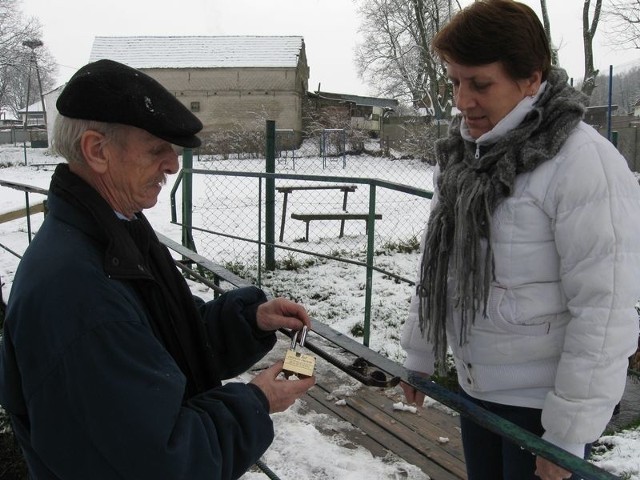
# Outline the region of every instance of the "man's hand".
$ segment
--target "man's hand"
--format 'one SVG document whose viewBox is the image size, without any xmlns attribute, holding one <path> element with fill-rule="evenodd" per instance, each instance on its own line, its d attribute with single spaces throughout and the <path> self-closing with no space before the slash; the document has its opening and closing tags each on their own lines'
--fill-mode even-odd
<svg viewBox="0 0 640 480">
<path fill-rule="evenodd" d="M 282 412 L 288 408 L 301 396 L 310 388 L 315 384 L 315 376 L 298 380 L 289 380 L 277 377 L 282 371 L 283 361 L 279 361 L 259 374 L 250 382 L 260 388 L 268 399 L 269 405 L 269 413 Z"/>
<path fill-rule="evenodd" d="M 303 306 L 285 298 L 276 298 L 260 305 L 257 310 L 257 316 L 256 320 L 258 328 L 265 331 L 273 331 L 282 328 L 287 328 L 295 331 L 299 331 L 305 326 L 311 330 L 311 321 L 304 307 Z"/>
<path fill-rule="evenodd" d="M 571 477 L 572 473 L 558 466 L 546 459 L 542 457 L 538 456 L 536 459 L 536 469 L 535 474 L 543 480 L 560 480 L 567 479 Z"/>
</svg>

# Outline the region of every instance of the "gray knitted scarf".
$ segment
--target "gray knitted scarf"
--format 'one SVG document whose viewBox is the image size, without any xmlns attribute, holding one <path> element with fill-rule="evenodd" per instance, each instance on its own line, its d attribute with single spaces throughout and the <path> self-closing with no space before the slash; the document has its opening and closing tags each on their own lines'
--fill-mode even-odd
<svg viewBox="0 0 640 480">
<path fill-rule="evenodd" d="M 581 120 L 585 111 L 586 97 L 568 85 L 566 71 L 553 67 L 547 79 L 547 86 L 533 108 L 519 125 L 497 141 L 479 159 L 475 159 L 476 143 L 463 140 L 460 133 L 460 116 L 451 121 L 449 136 L 436 142 L 435 149 L 440 172 L 437 183 L 439 201 L 429 218 L 421 267 L 421 278 L 417 290 L 420 300 L 419 316 L 421 329 L 433 345 L 437 366 L 440 372 L 444 371 L 447 348 L 446 331 L 447 306 L 449 297 L 461 316 L 460 344 L 465 344 L 469 325 L 480 311 L 486 316 L 490 284 L 494 277 L 490 234 L 492 215 L 499 203 L 512 194 L 515 178 L 519 174 L 533 170 L 542 163 L 556 155 L 571 132 Z M 448 279 L 452 281 L 453 292 L 449 292 Z"/>
</svg>

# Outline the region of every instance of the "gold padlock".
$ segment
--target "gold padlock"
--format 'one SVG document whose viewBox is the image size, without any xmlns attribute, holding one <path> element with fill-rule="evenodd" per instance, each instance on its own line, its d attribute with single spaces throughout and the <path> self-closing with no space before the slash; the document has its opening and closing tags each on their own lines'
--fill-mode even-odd
<svg viewBox="0 0 640 480">
<path fill-rule="evenodd" d="M 284 361 L 283 370 L 284 373 L 287 378 L 291 375 L 295 375 L 299 377 L 309 377 L 313 375 L 316 361 L 315 357 L 311 355 L 296 352 L 297 345 L 304 346 L 308 327 L 304 326 L 301 332 L 300 341 L 298 342 L 298 332 L 296 331 L 293 335 L 290 348 L 286 353 Z"/>
</svg>

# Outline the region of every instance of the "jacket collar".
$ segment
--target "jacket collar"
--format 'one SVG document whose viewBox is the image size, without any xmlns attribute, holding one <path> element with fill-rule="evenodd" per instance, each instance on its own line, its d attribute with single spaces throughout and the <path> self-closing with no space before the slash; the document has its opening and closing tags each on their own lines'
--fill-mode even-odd
<svg viewBox="0 0 640 480">
<path fill-rule="evenodd" d="M 142 278 L 153 279 L 148 271 L 142 255 L 124 226 L 104 198 L 94 189 L 80 177 L 72 172 L 67 164 L 58 164 L 52 178 L 49 199 L 51 214 L 56 215 L 58 209 L 63 210 L 64 206 L 56 201 L 56 197 L 60 198 L 70 209 L 65 212 L 65 221 L 70 221 L 78 228 L 95 238 L 104 245 L 104 256 L 103 267 L 107 275 L 114 278 L 129 279 Z M 144 222 L 147 227 L 151 228 L 143 214 L 139 211 L 136 215 L 138 221 Z"/>
<path fill-rule="evenodd" d="M 475 139 L 469 134 L 469 130 L 463 117 L 460 124 L 460 134 L 466 141 L 474 142 L 479 146 L 483 147 L 494 144 L 512 130 L 518 126 L 533 109 L 535 104 L 545 90 L 547 82 L 545 81 L 540 86 L 535 95 L 525 97 L 503 118 L 489 131 L 480 136 L 479 138 Z"/>
</svg>

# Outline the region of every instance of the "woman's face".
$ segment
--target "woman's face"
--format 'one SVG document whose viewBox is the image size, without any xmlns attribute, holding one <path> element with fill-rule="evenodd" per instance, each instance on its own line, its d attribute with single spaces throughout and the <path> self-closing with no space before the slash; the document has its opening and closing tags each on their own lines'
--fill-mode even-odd
<svg viewBox="0 0 640 480">
<path fill-rule="evenodd" d="M 448 77 L 453 85 L 453 90 L 456 106 L 461 112 L 469 129 L 471 135 L 475 140 L 490 130 L 516 106 L 525 96 L 534 95 L 537 91 L 541 82 L 541 72 L 537 71 L 529 79 L 514 79 L 506 71 L 502 63 L 498 62 L 476 66 L 468 66 L 448 61 L 447 66 Z"/>
</svg>

